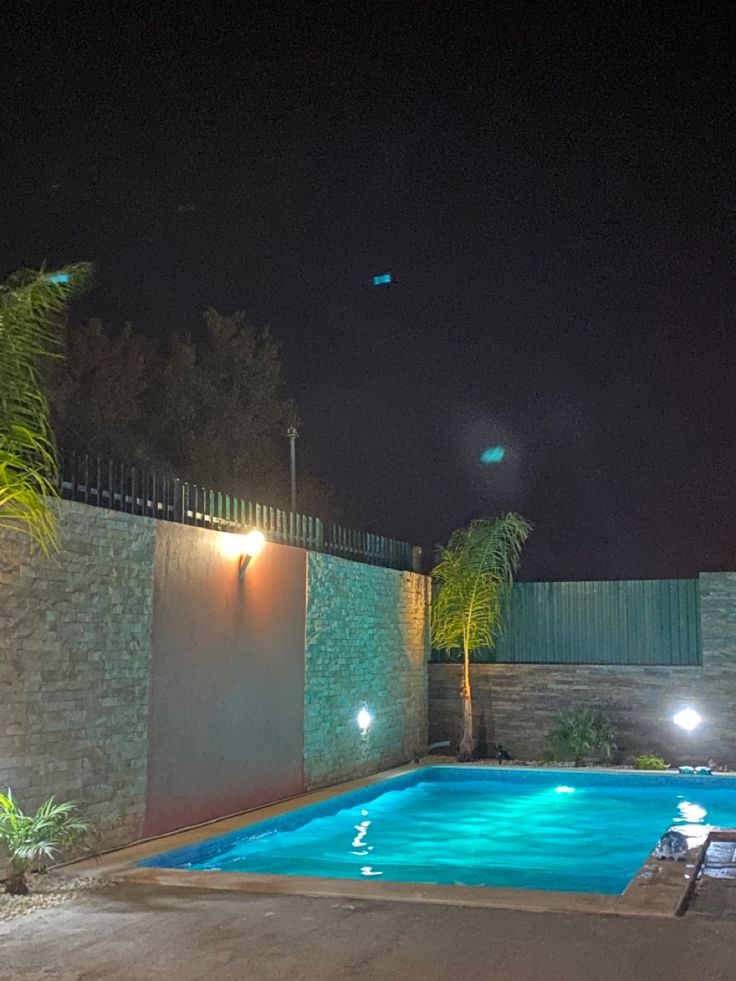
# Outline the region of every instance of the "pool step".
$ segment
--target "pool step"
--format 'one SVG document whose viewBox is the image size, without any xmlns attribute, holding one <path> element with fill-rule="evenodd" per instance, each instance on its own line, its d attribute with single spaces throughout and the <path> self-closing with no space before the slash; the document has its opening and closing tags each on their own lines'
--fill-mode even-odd
<svg viewBox="0 0 736 981">
<path fill-rule="evenodd" d="M 736 917 L 736 829 L 721 829 L 711 833 L 708 838 L 696 885 L 694 896 L 689 907 L 689 913 L 721 917 Z"/>
</svg>

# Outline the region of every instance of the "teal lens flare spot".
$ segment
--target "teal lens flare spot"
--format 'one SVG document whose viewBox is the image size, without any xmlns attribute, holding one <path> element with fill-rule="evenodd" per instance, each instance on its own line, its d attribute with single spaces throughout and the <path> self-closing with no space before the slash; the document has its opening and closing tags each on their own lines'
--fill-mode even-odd
<svg viewBox="0 0 736 981">
<path fill-rule="evenodd" d="M 487 464 L 499 463 L 505 458 L 505 449 L 500 446 L 496 446 L 485 449 L 482 453 L 480 459 L 482 463 Z"/>
<path fill-rule="evenodd" d="M 374 286 L 387 285 L 391 284 L 392 280 L 392 276 L 389 272 L 385 274 L 377 275 L 372 278 L 372 283 Z"/>
</svg>

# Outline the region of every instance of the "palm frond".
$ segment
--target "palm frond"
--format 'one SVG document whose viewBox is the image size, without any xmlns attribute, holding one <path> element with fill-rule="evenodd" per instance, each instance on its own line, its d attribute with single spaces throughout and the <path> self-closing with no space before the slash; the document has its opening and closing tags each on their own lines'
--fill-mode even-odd
<svg viewBox="0 0 736 981">
<path fill-rule="evenodd" d="M 0 286 L 0 527 L 18 528 L 28 534 L 47 552 L 57 543 L 57 518 L 50 501 L 57 495 L 57 467 L 55 446 L 49 424 L 47 400 L 39 384 L 37 367 L 41 358 L 59 355 L 59 331 L 54 319 L 64 308 L 70 294 L 80 287 L 90 272 L 90 266 L 80 264 L 53 271 L 26 271 L 17 273 Z"/>
<path fill-rule="evenodd" d="M 467 649 L 492 648 L 496 637 L 502 628 L 505 601 L 519 563 L 521 549 L 532 527 L 520 515 L 509 513 L 496 518 L 481 518 L 454 532 L 446 547 L 440 547 L 432 574 L 438 586 L 432 609 L 432 633 L 434 646 L 449 651 Z"/>
<path fill-rule="evenodd" d="M 61 852 L 84 840 L 92 832 L 92 825 L 77 813 L 75 802 L 56 803 L 52 796 L 32 814 L 24 813 L 8 788 L 6 793 L 0 793 L 0 846 L 4 846 L 10 858 L 12 867 L 18 872 L 25 873 L 44 859 L 53 859 Z"/>
</svg>

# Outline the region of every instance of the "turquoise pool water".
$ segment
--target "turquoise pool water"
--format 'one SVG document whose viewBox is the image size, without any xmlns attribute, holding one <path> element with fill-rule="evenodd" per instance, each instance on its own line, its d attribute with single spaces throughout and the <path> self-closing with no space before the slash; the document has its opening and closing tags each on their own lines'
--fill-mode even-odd
<svg viewBox="0 0 736 981">
<path fill-rule="evenodd" d="M 710 825 L 736 826 L 736 778 L 607 774 L 569 770 L 529 770 L 427 767 L 190 847 L 166 853 L 140 863 L 144 866 L 360 879 L 621 894 L 661 836 L 673 824 L 692 836 Z"/>
</svg>

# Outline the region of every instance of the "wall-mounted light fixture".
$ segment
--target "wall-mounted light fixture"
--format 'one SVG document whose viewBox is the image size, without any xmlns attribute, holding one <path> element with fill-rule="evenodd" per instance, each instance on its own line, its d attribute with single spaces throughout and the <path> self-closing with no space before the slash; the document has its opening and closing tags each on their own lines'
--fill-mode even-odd
<svg viewBox="0 0 736 981">
<path fill-rule="evenodd" d="M 357 723 L 361 730 L 361 735 L 366 735 L 370 726 L 373 721 L 373 717 L 366 707 L 362 707 L 358 713 L 356 719 Z"/>
<path fill-rule="evenodd" d="M 264 535 L 256 528 L 246 534 L 220 533 L 218 537 L 221 554 L 230 559 L 238 559 L 239 579 L 243 581 L 249 561 L 262 550 L 265 544 Z"/>
<path fill-rule="evenodd" d="M 689 732 L 692 731 L 699 726 L 702 720 L 701 716 L 694 710 L 690 707 L 686 707 L 676 713 L 673 717 L 673 722 L 681 728 Z"/>
<path fill-rule="evenodd" d="M 243 536 L 239 536 L 241 545 L 241 551 L 239 561 L 239 578 L 241 582 L 244 580 L 246 571 L 251 559 L 261 551 L 265 544 L 265 537 L 259 530 L 255 529 Z"/>
</svg>

